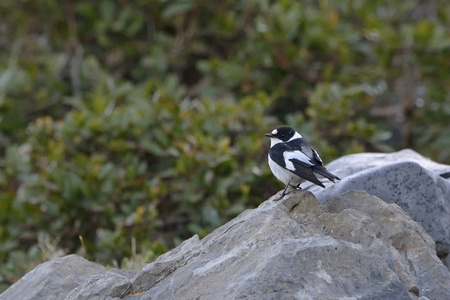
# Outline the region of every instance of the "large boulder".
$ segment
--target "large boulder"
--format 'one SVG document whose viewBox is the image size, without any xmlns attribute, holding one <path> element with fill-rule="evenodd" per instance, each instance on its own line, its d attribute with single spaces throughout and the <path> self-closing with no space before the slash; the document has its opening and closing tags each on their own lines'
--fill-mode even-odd
<svg viewBox="0 0 450 300">
<path fill-rule="evenodd" d="M 200 240 L 196 235 L 133 274 L 121 274 L 103 269 L 82 274 L 78 273 L 74 283 L 68 272 L 63 280 L 60 275 L 53 279 L 51 272 L 41 272 L 42 269 L 65 269 L 64 264 L 72 265 L 75 259 L 80 266 L 91 264 L 74 255 L 41 265 L 27 275 L 0 296 L 0 300 L 31 299 L 52 299 L 51 295 L 57 295 L 60 299 L 278 299 L 447 299 L 450 294 L 450 272 L 435 255 L 435 243 L 424 229 L 395 204 L 389 204 L 380 199 L 365 192 L 351 191 L 328 199 L 326 205 L 321 205 L 311 192 L 296 190 L 279 201 L 274 201 L 278 194 L 255 209 L 247 211 Z M 39 285 L 45 275 L 51 283 L 51 289 Z"/>
<path fill-rule="evenodd" d="M 411 150 L 407 149 L 393 153 L 363 153 L 344 156 L 328 164 L 326 168 L 343 179 L 338 183 L 329 185 L 326 189 L 308 184 L 304 184 L 305 189 L 313 192 L 322 204 L 325 204 L 330 197 L 352 190 L 363 190 L 382 199 L 388 203 L 396 203 L 416 221 L 420 223 L 436 242 L 438 254 L 449 267 L 450 237 L 450 166 L 437 163 L 430 160 Z"/>
<path fill-rule="evenodd" d="M 17 283 L 12 286 L 2 294 L 0 295 L 0 299 L 41 299 L 56 300 L 63 299 L 67 296 L 68 292 L 83 284 L 87 278 L 101 274 L 105 274 L 107 272 L 106 268 L 100 265 L 96 264 L 76 255 L 70 255 L 63 258 L 58 258 L 46 263 L 41 264 L 21 278 Z"/>
</svg>

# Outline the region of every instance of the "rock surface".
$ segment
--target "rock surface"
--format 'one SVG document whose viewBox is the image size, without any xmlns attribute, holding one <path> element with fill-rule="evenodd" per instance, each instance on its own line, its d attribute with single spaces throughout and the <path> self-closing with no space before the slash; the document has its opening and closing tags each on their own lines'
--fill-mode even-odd
<svg viewBox="0 0 450 300">
<path fill-rule="evenodd" d="M 21 278 L 17 283 L 13 285 L 0 296 L 0 300 L 7 299 L 24 299 L 39 299 L 58 300 L 63 299 L 67 296 L 68 292 L 83 284 L 88 277 L 106 273 L 107 271 L 105 267 L 88 261 L 83 258 L 76 255 L 70 255 L 63 258 L 58 258 L 46 263 L 41 264 Z"/>
<path fill-rule="evenodd" d="M 435 243 L 424 229 L 395 204 L 389 204 L 364 192 L 352 191 L 330 198 L 323 207 L 311 192 L 299 191 L 291 193 L 278 202 L 273 200 L 277 195 L 260 205 L 257 209 L 249 210 L 217 229 L 202 240 L 195 236 L 133 274 L 122 274 L 108 270 L 73 255 L 42 264 L 25 276 L 0 296 L 0 300 L 32 299 L 267 299 L 447 299 L 450 294 L 450 273 L 435 254 Z"/>
<path fill-rule="evenodd" d="M 408 149 L 393 153 L 365 153 L 349 155 L 340 158 L 327 165 L 327 169 L 341 178 L 341 181 L 325 189 L 307 184 L 301 186 L 313 192 L 323 205 L 331 197 L 352 190 L 363 190 L 382 199 L 388 203 L 396 203 L 416 221 L 420 223 L 436 242 L 438 254 L 449 267 L 450 237 L 450 179 L 445 175 L 450 173 L 450 166 L 436 163 L 411 150 Z"/>
</svg>

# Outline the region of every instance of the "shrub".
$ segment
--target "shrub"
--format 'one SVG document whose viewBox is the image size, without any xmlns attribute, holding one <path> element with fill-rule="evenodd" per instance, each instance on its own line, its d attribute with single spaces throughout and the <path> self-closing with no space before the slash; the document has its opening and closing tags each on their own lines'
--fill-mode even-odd
<svg viewBox="0 0 450 300">
<path fill-rule="evenodd" d="M 450 113 L 448 88 L 450 39 L 448 34 L 449 6 L 441 0 L 431 2 L 411 0 L 393 3 L 381 0 L 361 1 L 231 1 L 109 1 L 25 1 L 3 0 L 0 4 L 0 280 L 6 287 L 39 261 L 63 253 L 78 252 L 91 259 L 114 266 L 132 266 L 151 259 L 194 233 L 202 236 L 246 208 L 254 206 L 282 187 L 270 174 L 266 162 L 267 147 L 262 134 L 280 124 L 292 125 L 315 145 L 326 162 L 340 155 L 362 151 L 389 151 L 409 147 L 444 163 L 450 163 L 448 121 Z"/>
<path fill-rule="evenodd" d="M 270 99 L 263 94 L 245 98 L 238 102 L 212 101 L 180 98 L 180 88 L 174 77 L 168 77 L 165 82 L 150 80 L 138 86 L 120 85 L 108 94 L 100 89 L 88 97 L 90 101 L 82 101 L 61 120 L 54 120 L 50 117 L 39 118 L 27 128 L 27 141 L 19 147 L 10 147 L 5 161 L 7 182 L 15 182 L 18 188 L 3 195 L 2 203 L 6 205 L 2 221 L 7 224 L 2 233 L 2 240 L 15 241 L 0 252 L 3 260 L 10 261 L 15 254 L 35 246 L 39 234 L 47 234 L 52 239 L 56 239 L 66 252 L 82 252 L 91 259 L 108 264 L 119 264 L 123 258 L 131 256 L 131 240 L 135 239 L 142 248 L 157 254 L 196 233 L 203 236 L 249 206 L 257 204 L 260 198 L 268 196 L 261 178 L 264 157 L 262 129 L 269 127 L 264 114 Z"/>
</svg>

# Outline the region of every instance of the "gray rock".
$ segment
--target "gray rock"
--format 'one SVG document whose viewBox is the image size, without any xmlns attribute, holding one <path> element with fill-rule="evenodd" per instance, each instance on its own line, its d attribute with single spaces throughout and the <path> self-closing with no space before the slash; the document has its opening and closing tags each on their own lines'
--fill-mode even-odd
<svg viewBox="0 0 450 300">
<path fill-rule="evenodd" d="M 450 166 L 436 163 L 411 150 L 407 149 L 394 153 L 387 154 L 373 153 L 364 153 L 345 156 L 338 159 L 326 166 L 328 170 L 342 178 L 340 182 L 329 186 L 325 189 L 307 184 L 303 185 L 307 190 L 312 191 L 322 204 L 325 204 L 330 197 L 352 190 L 363 190 L 382 199 L 388 203 L 396 203 L 416 221 L 420 223 L 436 242 L 439 255 L 448 266 L 450 247 L 450 179 L 445 179 L 440 175 L 450 172 Z"/>
<path fill-rule="evenodd" d="M 248 210 L 202 239 L 195 236 L 135 273 L 111 271 L 73 255 L 40 265 L 11 287 L 0 296 L 0 300 L 33 299 L 202 299 L 420 299 L 447 299 L 450 294 L 450 273 L 435 254 L 435 243 L 424 229 L 395 204 L 389 204 L 376 197 L 363 192 L 352 191 L 331 198 L 322 206 L 311 192 L 297 191 L 275 202 L 276 195 L 253 210 Z"/>
<path fill-rule="evenodd" d="M 83 284 L 87 278 L 106 272 L 106 268 L 100 265 L 96 264 L 76 255 L 70 255 L 62 258 L 58 258 L 40 265 L 25 275 L 21 279 L 0 295 L 0 300 L 33 300 L 37 299 L 56 300 L 64 299 L 70 291 Z"/>
<path fill-rule="evenodd" d="M 124 299 L 323 299 L 352 297 L 359 299 L 417 299 L 422 296 L 432 299 L 446 299 L 450 292 L 450 273 L 435 255 L 434 242 L 421 226 L 412 220 L 396 204 L 388 204 L 379 199 L 364 192 L 353 191 L 329 200 L 327 206 L 321 206 L 314 196 L 307 192 L 294 192 L 278 202 L 266 201 L 257 210 L 247 211 L 198 242 L 194 240 L 184 256 L 189 258 L 182 267 L 176 269 L 155 284 L 151 280 L 150 289 L 139 290 L 142 284 L 141 276 L 150 277 L 143 269 L 134 279 L 139 285 L 131 284 L 135 294 Z"/>
<path fill-rule="evenodd" d="M 347 155 L 337 159 L 327 165 L 327 169 L 329 168 L 338 169 L 341 176 L 346 177 L 364 170 L 389 164 L 405 161 L 415 162 L 433 173 L 441 175 L 450 172 L 450 166 L 438 163 L 431 160 L 410 149 L 405 149 L 400 151 L 391 153 L 362 153 Z"/>
<path fill-rule="evenodd" d="M 154 262 L 143 267 L 136 275 L 133 280 L 133 285 L 130 293 L 135 293 L 144 290 L 148 290 L 175 270 L 185 265 L 188 260 L 198 255 L 200 250 L 199 249 L 201 245 L 198 235 L 194 235 L 193 237 L 185 241 L 176 248 L 162 255 Z"/>
<path fill-rule="evenodd" d="M 86 281 L 71 291 L 65 299 L 68 300 L 85 300 L 83 299 L 96 300 L 111 299 L 118 298 L 124 295 L 125 292 L 128 291 L 131 284 L 130 279 L 126 277 L 115 272 L 108 271 L 98 275 L 94 275 L 87 278 Z"/>
</svg>

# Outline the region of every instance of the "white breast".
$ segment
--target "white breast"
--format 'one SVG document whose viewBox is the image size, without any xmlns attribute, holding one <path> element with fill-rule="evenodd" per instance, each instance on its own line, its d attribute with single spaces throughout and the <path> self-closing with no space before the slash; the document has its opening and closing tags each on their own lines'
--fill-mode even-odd
<svg viewBox="0 0 450 300">
<path fill-rule="evenodd" d="M 268 161 L 270 169 L 274 175 L 277 179 L 285 184 L 291 183 L 289 184 L 293 185 L 296 185 L 302 182 L 304 180 L 299 177 L 298 176 L 282 167 L 272 160 L 269 154 L 268 159 Z"/>
</svg>

